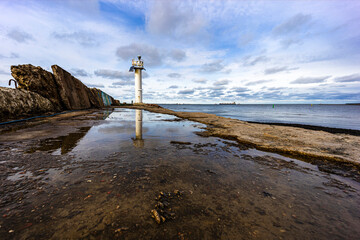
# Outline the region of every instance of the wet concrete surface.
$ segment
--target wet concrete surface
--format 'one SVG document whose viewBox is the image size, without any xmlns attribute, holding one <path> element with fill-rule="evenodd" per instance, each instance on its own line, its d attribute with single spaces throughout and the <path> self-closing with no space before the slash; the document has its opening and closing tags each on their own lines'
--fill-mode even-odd
<svg viewBox="0 0 360 240">
<path fill-rule="evenodd" d="M 70 118 L 59 119 L 3 132 L 0 136 L 0 233 L 1 239 L 356 239 L 360 234 L 360 184 L 357 178 L 346 176 L 346 168 L 341 170 L 324 167 L 272 153 L 260 151 L 230 140 L 213 137 L 201 137 L 205 125 L 177 118 L 173 116 L 127 109 L 116 109 L 112 112 L 100 111 Z M 164 219 L 157 223 L 153 209 Z"/>
</svg>

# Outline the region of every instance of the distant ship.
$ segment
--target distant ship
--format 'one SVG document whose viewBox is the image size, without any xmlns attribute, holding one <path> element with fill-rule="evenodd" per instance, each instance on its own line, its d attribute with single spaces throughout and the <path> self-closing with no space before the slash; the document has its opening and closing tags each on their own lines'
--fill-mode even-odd
<svg viewBox="0 0 360 240">
<path fill-rule="evenodd" d="M 236 102 L 232 102 L 234 103 L 219 103 L 219 105 L 236 105 Z"/>
</svg>

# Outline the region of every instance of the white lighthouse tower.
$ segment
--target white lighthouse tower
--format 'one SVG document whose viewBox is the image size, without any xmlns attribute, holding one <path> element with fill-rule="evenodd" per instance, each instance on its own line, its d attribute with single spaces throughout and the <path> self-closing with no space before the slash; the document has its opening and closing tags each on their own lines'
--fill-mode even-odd
<svg viewBox="0 0 360 240">
<path fill-rule="evenodd" d="M 138 56 L 138 60 L 136 60 L 132 59 L 132 65 L 129 70 L 131 72 L 133 72 L 135 69 L 135 103 L 142 103 L 142 70 L 145 70 L 143 61 L 141 60 L 141 56 Z"/>
</svg>

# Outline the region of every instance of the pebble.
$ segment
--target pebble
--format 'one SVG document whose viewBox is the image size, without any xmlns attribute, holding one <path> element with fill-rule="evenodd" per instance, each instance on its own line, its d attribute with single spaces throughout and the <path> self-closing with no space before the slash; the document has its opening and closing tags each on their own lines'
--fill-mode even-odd
<svg viewBox="0 0 360 240">
<path fill-rule="evenodd" d="M 162 219 L 161 219 L 159 214 L 154 208 L 152 211 L 151 209 L 152 216 L 158 224 L 160 224 Z"/>
<path fill-rule="evenodd" d="M 117 229 L 116 228 L 115 233 L 118 232 L 125 231 L 129 229 L 128 227 L 122 227 Z"/>
</svg>

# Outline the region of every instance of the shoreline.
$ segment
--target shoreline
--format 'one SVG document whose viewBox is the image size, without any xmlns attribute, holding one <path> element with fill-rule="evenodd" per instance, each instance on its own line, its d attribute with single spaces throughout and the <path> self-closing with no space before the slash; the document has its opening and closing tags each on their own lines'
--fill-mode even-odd
<svg viewBox="0 0 360 240">
<path fill-rule="evenodd" d="M 356 166 L 356 168 L 360 168 L 360 154 L 358 150 L 360 147 L 360 131 L 298 124 L 286 124 L 247 122 L 235 119 L 221 117 L 213 114 L 198 112 L 178 112 L 164 108 L 158 105 L 152 104 L 140 104 L 138 105 L 117 106 L 116 108 L 120 108 L 141 109 L 153 112 L 172 115 L 184 119 L 201 123 L 207 125 L 206 131 L 202 135 L 207 136 L 211 136 L 234 140 L 239 143 L 254 147 L 259 150 L 277 153 L 301 159 L 312 162 L 316 161 L 350 164 Z"/>
<path fill-rule="evenodd" d="M 344 134 L 356 136 L 360 136 L 360 130 L 353 129 L 339 128 L 329 127 L 314 125 L 303 124 L 291 123 L 287 123 L 267 122 L 262 122 L 250 121 L 246 121 L 244 122 L 259 124 L 272 125 L 281 126 L 285 126 L 301 128 L 310 130 L 319 131 L 323 131 L 334 134 Z"/>
</svg>

